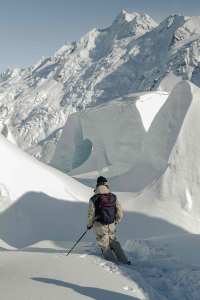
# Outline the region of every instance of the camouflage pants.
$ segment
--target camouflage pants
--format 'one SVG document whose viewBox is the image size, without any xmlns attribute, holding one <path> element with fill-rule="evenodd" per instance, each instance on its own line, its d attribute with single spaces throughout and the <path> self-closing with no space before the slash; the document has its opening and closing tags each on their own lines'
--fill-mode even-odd
<svg viewBox="0 0 200 300">
<path fill-rule="evenodd" d="M 96 235 L 96 240 L 102 251 L 102 253 L 105 258 L 109 260 L 115 261 L 119 261 L 125 263 L 127 263 L 128 260 L 120 244 L 117 240 L 116 235 L 116 227 L 115 223 L 114 223 L 107 225 L 103 225 L 99 222 L 95 222 L 93 227 Z"/>
</svg>

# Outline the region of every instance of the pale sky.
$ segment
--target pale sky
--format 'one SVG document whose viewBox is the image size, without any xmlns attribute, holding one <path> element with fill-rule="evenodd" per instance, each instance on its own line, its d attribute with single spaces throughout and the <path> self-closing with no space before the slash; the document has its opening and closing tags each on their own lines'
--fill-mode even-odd
<svg viewBox="0 0 200 300">
<path fill-rule="evenodd" d="M 0 0 L 0 35 L 1 45 L 0 72 L 5 70 L 8 67 L 27 67 L 36 62 L 43 56 L 50 56 L 66 42 L 77 40 L 83 35 L 94 27 L 103 28 L 111 24 L 122 9 L 126 9 L 130 12 L 144 12 L 148 14 L 158 22 L 170 14 L 177 13 L 187 15 L 200 15 L 200 0 L 170 0 L 166 1 L 160 0 Z"/>
</svg>

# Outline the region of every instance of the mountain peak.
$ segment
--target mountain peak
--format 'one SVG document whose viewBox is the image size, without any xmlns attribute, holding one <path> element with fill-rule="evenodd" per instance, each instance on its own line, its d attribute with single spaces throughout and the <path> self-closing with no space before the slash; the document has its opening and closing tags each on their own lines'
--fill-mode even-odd
<svg viewBox="0 0 200 300">
<path fill-rule="evenodd" d="M 167 29 L 173 26 L 173 27 L 177 27 L 178 29 L 178 27 L 183 25 L 185 21 L 185 17 L 181 15 L 175 14 L 174 15 L 170 15 L 166 18 L 160 23 L 159 27 L 167 28 Z"/>
<path fill-rule="evenodd" d="M 115 20 L 115 22 L 120 23 L 128 22 L 128 23 L 132 21 L 138 16 L 140 15 L 140 14 L 136 12 L 130 13 L 123 9 L 120 13 Z"/>
<path fill-rule="evenodd" d="M 124 23 L 128 23 L 144 21 L 150 21 L 156 25 L 158 25 L 157 24 L 151 17 L 144 13 L 142 13 L 134 12 L 130 13 L 124 9 L 118 14 L 118 15 L 114 21 L 114 22 L 112 23 L 117 24 L 115 23 L 123 25 Z"/>
<path fill-rule="evenodd" d="M 157 23 L 149 16 L 143 13 L 138 13 L 136 12 L 130 13 L 125 10 L 122 10 L 118 16 L 116 18 L 112 24 L 110 28 L 116 32 L 119 39 L 130 36 L 139 36 L 143 34 L 157 26 Z"/>
</svg>

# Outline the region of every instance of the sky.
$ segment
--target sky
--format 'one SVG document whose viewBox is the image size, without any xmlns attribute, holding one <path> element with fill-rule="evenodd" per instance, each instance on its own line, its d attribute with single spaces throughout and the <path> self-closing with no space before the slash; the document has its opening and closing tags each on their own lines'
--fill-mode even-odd
<svg viewBox="0 0 200 300">
<path fill-rule="evenodd" d="M 78 39 L 93 28 L 103 28 L 110 25 L 123 8 L 130 12 L 143 12 L 148 14 L 158 22 L 171 14 L 177 13 L 185 15 L 200 15 L 200 1 L 198 0 L 109 0 L 0 0 L 0 42 L 1 40 L 0 72 L 4 71 L 8 67 L 12 68 L 17 67 L 27 67 L 35 63 L 43 57 L 46 57 L 51 55 L 64 44 Z"/>
</svg>

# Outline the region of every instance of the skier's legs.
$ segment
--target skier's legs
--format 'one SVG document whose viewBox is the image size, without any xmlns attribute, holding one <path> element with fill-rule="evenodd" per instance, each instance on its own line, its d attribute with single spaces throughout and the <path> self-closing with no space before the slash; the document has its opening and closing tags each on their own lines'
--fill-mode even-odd
<svg viewBox="0 0 200 300">
<path fill-rule="evenodd" d="M 96 235 L 96 239 L 99 246 L 101 248 L 102 254 L 103 255 L 105 259 L 112 261 L 117 262 L 117 258 L 113 252 L 110 247 L 109 230 L 109 229 L 108 225 L 103 225 L 99 223 L 95 222 L 94 228 Z"/>
<path fill-rule="evenodd" d="M 93 228 L 94 226 L 94 230 L 96 235 L 96 239 L 98 244 L 100 248 L 105 249 L 107 249 L 109 246 L 109 240 L 108 229 L 107 225 L 102 225 L 101 223 L 95 222 Z"/>
<path fill-rule="evenodd" d="M 110 247 L 113 251 L 115 255 L 119 261 L 126 264 L 128 263 L 128 259 L 125 254 L 119 242 L 116 237 L 116 225 L 113 223 L 109 225 L 109 243 Z"/>
<path fill-rule="evenodd" d="M 110 240 L 110 248 L 112 249 L 116 256 L 119 261 L 125 264 L 127 264 L 129 261 L 124 252 L 124 251 L 121 246 L 119 242 L 115 239 L 116 240 Z"/>
<path fill-rule="evenodd" d="M 108 226 L 109 243 L 110 243 L 110 240 L 115 240 L 116 238 L 116 224 L 114 223 L 110 224 Z"/>
<path fill-rule="evenodd" d="M 118 260 L 114 252 L 110 247 L 106 248 L 101 248 L 102 253 L 103 257 L 107 260 L 112 261 L 116 263 L 118 262 Z"/>
</svg>

